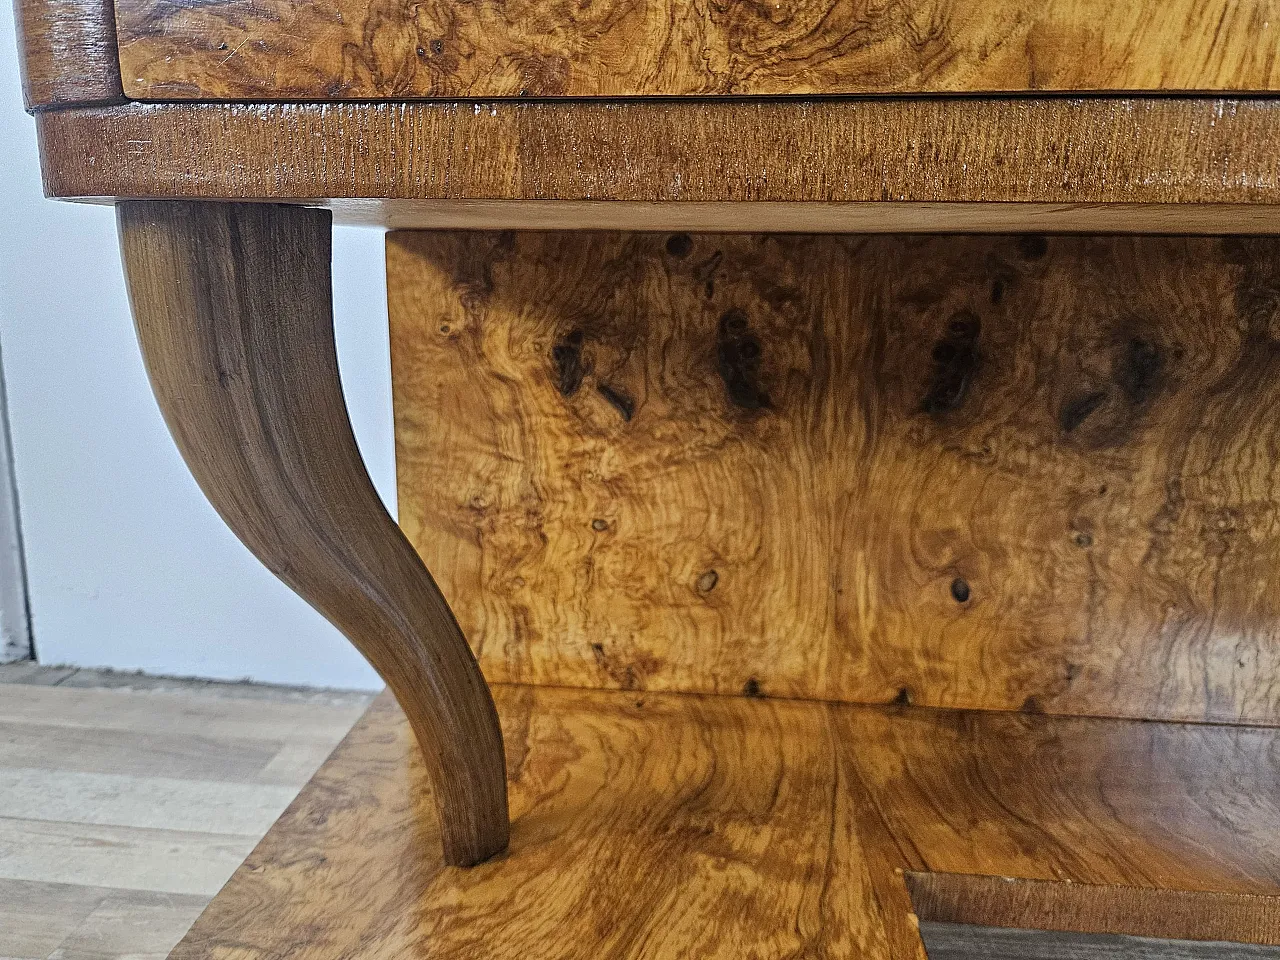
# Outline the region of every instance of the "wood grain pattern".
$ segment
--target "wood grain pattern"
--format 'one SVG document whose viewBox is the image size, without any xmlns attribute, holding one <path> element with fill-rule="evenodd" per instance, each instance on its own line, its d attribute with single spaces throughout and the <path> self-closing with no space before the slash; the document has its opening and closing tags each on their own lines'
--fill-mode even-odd
<svg viewBox="0 0 1280 960">
<path fill-rule="evenodd" d="M 1258 944 L 1280 943 L 1280 906 L 1274 897 L 1212 892 L 1094 885 L 1067 886 L 1059 882 L 958 874 L 909 872 L 904 876 L 915 913 L 922 922 L 1138 936 L 1158 935 L 1181 940 L 1231 941 Z"/>
<path fill-rule="evenodd" d="M 159 960 L 177 943 L 216 892 L 307 782 L 314 769 L 285 785 L 217 781 L 220 756 L 246 755 L 245 740 L 270 741 L 279 752 L 320 747 L 330 753 L 368 706 L 373 696 L 351 692 L 313 691 L 80 670 L 75 683 L 101 682 L 104 687 L 68 687 L 70 670 L 43 667 L 31 672 L 0 667 L 0 740 L 9 756 L 0 756 L 0 957 L 69 960 Z M 75 770 L 89 754 L 68 753 L 66 736 L 95 725 L 107 734 L 96 742 L 110 773 L 86 774 Z M 208 753 L 212 761 L 201 770 L 194 762 L 186 772 L 196 779 L 176 778 L 173 748 L 181 735 L 191 756 Z M 185 894 L 160 891 L 177 887 L 203 891 Z M 94 879 L 110 881 L 111 887 L 89 886 Z M 121 889 L 151 884 L 160 889 Z"/>
<path fill-rule="evenodd" d="M 82 104 L 106 104 L 124 102 L 118 58 L 113 4 L 110 0 L 15 0 L 14 9 L 25 103 L 28 111 Z"/>
<path fill-rule="evenodd" d="M 979 8 L 959 0 L 902 0 L 874 5 L 856 0 L 789 0 L 777 3 L 699 3 L 665 0 L 638 5 L 612 0 L 587 5 L 549 6 L 528 0 L 500 4 L 439 1 L 407 5 L 375 0 L 233 0 L 195 4 L 156 0 L 118 0 L 121 59 L 128 94 L 137 99 L 305 99 L 440 97 L 956 93 L 1004 91 L 1280 90 L 1280 5 L 1272 0 L 1168 0 L 1129 4 L 1105 0 L 986 0 Z"/>
<path fill-rule="evenodd" d="M 60 197 L 189 197 L 314 200 L 328 197 L 540 201 L 552 200 L 670 202 L 1001 202 L 1092 204 L 1280 204 L 1280 101 L 1191 99 L 952 99 L 932 100 L 565 103 L 205 105 L 132 105 L 101 110 L 61 111 L 39 115 L 46 192 Z"/>
<path fill-rule="evenodd" d="M 202 681 L 184 681 L 140 675 L 107 674 L 99 687 L 91 683 L 103 675 L 87 669 L 76 679 L 90 685 L 43 684 L 10 679 L 0 672 L 4 696 L 0 701 L 0 723 L 11 729 L 25 723 L 98 731 L 113 730 L 126 736 L 138 734 L 269 741 L 276 745 L 286 741 L 302 745 L 333 746 L 367 708 L 366 694 Z M 141 686 L 149 682 L 163 688 L 137 690 L 109 688 L 110 681 L 129 680 Z M 221 699 L 243 699 L 239 706 L 230 710 Z M 158 711 L 166 717 L 163 726 L 157 729 L 156 718 Z M 54 673 L 50 667 L 40 667 L 41 672 Z M 138 691 L 146 696 L 131 696 Z"/>
<path fill-rule="evenodd" d="M 431 774 L 447 862 L 464 865 L 487 859 L 507 846 L 507 814 L 502 742 L 491 697 L 453 617 L 427 571 L 384 509 L 364 469 L 350 426 L 339 380 L 332 328 L 329 214 L 305 208 L 241 204 L 134 202 L 118 206 L 122 251 L 140 344 L 159 406 L 191 471 L 222 518 L 261 561 L 341 629 L 367 657 L 409 711 Z"/>
<path fill-rule="evenodd" d="M 108 896 L 56 949 L 57 960 L 122 960 L 127 957 L 137 960 L 159 960 L 181 939 L 204 907 L 205 898 L 131 892 Z"/>
<path fill-rule="evenodd" d="M 12 819 L 0 816 L 0 874 L 10 879 L 87 885 L 129 890 L 144 890 L 187 896 L 212 896 L 222 887 L 255 844 L 256 836 Z"/>
<path fill-rule="evenodd" d="M 107 890 L 79 885 L 68 885 L 44 882 L 0 879 L 0 946 L 9 957 L 48 957 L 98 907 L 108 894 Z"/>
<path fill-rule="evenodd" d="M 247 783 L 260 782 L 261 774 L 282 748 L 282 740 L 257 740 L 241 737 L 199 735 L 152 726 L 149 730 L 129 734 L 112 728 L 66 728 L 59 724 L 5 723 L 0 723 L 0 763 L 9 768 L 60 769 L 84 773 L 142 776 L 165 775 L 179 779 Z"/>
<path fill-rule="evenodd" d="M 646 695 L 499 686 L 493 689 L 507 738 L 513 819 L 512 845 L 505 858 L 467 872 L 442 868 L 424 853 L 435 843 L 423 776 L 402 719 L 387 699 L 376 704 L 223 890 L 173 955 L 176 960 L 349 957 L 526 960 L 827 957 L 833 960 L 925 960 L 900 870 L 949 870 L 1056 881 L 1067 898 L 1091 884 L 1195 890 L 1247 896 L 1270 920 L 1237 932 L 1274 944 L 1280 875 L 1274 839 L 1280 829 L 1280 734 L 1276 730 L 891 708 L 867 708 L 721 697 Z"/>
<path fill-rule="evenodd" d="M 1187 235 L 1273 235 L 1280 232 L 1280 205 L 1232 203 L 1220 204 L 1058 204 L 1015 202 L 788 202 L 495 200 L 334 199 L 323 204 L 334 213 L 335 223 L 407 229 L 609 230 L 681 232 L 858 233 L 1008 233 L 1015 232 L 1088 233 L 1175 233 Z"/>
<path fill-rule="evenodd" d="M 920 932 L 930 960 L 1115 960 L 1120 957 L 1126 960 L 1277 960 L 1280 956 L 1280 948 L 1246 944 L 1133 937 L 1122 935 L 1008 929 L 962 925 L 921 922 Z"/>
<path fill-rule="evenodd" d="M 1272 239 L 823 236 L 413 232 L 390 235 L 388 264 L 401 522 L 455 609 L 488 677 L 503 682 L 703 692 L 1198 720 L 1280 722 L 1280 595 L 1272 587 L 1280 559 L 1280 361 L 1273 345 L 1280 309 L 1280 243 Z"/>
</svg>

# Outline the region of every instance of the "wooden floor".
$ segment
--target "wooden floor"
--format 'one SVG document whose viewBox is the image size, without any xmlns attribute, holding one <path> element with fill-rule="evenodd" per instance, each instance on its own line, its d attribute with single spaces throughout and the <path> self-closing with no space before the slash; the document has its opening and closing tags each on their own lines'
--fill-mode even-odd
<svg viewBox="0 0 1280 960">
<path fill-rule="evenodd" d="M 0 960 L 92 960 L 164 958 L 368 705 L 366 694 L 161 679 L 20 664 L 0 667 Z"/>
</svg>

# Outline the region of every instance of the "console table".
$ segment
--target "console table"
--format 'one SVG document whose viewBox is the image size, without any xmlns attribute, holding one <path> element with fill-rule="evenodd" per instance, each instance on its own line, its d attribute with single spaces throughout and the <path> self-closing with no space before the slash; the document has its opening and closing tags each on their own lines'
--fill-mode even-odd
<svg viewBox="0 0 1280 960">
<path fill-rule="evenodd" d="M 666 958 L 1280 957 L 1280 122 L 1280 4 L 1274 0 L 985 0 L 741 0 L 557 3 L 366 0 L 17 0 L 27 101 L 36 118 L 48 195 L 115 204 L 139 343 L 169 429 L 209 500 L 254 554 L 346 633 L 389 686 L 174 951 L 179 960 L 266 958 Z M 387 253 L 400 523 L 390 520 L 367 479 L 345 412 L 333 343 L 329 264 L 332 221 L 388 226 Z"/>
</svg>

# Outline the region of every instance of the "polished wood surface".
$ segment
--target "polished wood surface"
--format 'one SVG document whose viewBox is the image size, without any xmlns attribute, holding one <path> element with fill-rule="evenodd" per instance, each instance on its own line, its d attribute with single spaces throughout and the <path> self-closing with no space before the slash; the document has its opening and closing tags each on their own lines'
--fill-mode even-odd
<svg viewBox="0 0 1280 960">
<path fill-rule="evenodd" d="M 1280 899 L 1272 896 L 1207 891 L 1095 885 L 1068 885 L 1053 881 L 941 873 L 909 872 L 904 875 L 914 910 L 921 923 L 980 925 L 986 927 L 1056 931 L 1261 944 L 1280 944 Z"/>
<path fill-rule="evenodd" d="M 189 468 L 222 518 L 263 563 L 338 626 L 378 670 L 410 715 L 430 773 L 446 860 L 462 866 L 483 860 L 505 849 L 508 829 L 502 741 L 491 697 L 457 624 L 431 577 L 387 513 L 367 476 L 352 434 L 340 386 L 332 328 L 329 215 L 324 211 L 269 205 L 138 201 L 118 206 L 122 252 L 139 340 L 157 400 Z"/>
<path fill-rule="evenodd" d="M 959 872 L 1052 881 L 1063 897 L 1091 894 L 1083 885 L 1176 889 L 1246 896 L 1268 919 L 1252 927 L 1255 942 L 1274 942 L 1279 893 L 1280 861 L 1274 840 L 1280 830 L 1280 732 L 1266 729 L 893 708 L 864 708 L 751 699 L 498 687 L 493 688 L 507 738 L 513 821 L 511 851 L 502 859 L 465 872 L 439 866 L 425 780 L 402 717 L 387 699 L 375 705 L 223 890 L 175 952 L 175 960 L 270 957 L 529 960 L 824 957 L 866 960 L 925 960 L 901 870 Z M 1156 916 L 1144 934 L 1221 932 L 1221 926 L 1191 927 L 1176 915 Z"/>
<path fill-rule="evenodd" d="M 401 523 L 448 596 L 490 680 L 588 687 L 688 691 L 1175 719 L 1280 723 L 1280 594 L 1270 588 L 1280 564 L 1280 361 L 1269 345 L 1280 304 L 1280 242 L 1270 239 L 530 233 L 424 231 L 392 234 L 387 247 Z"/>
<path fill-rule="evenodd" d="M 525 0 L 499 4 L 443 0 L 409 5 L 367 0 L 231 0 L 195 4 L 156 0 L 117 0 L 121 59 L 127 92 L 136 99 L 335 99 L 437 97 L 956 93 L 1003 91 L 1264 91 L 1280 89 L 1280 5 L 1273 0 L 1150 0 L 1126 3 L 1113 0 L 987 0 L 979 5 L 956 0 L 912 0 L 875 4 L 851 0 L 791 0 L 775 3 L 700 3 L 665 0 L 639 5 L 613 0 L 562 7 Z"/>
<path fill-rule="evenodd" d="M 466 200 L 696 202 L 1010 202 L 1068 204 L 1274 204 L 1280 201 L 1280 101 L 1191 99 L 952 99 L 934 100 L 563 103 L 206 105 L 132 105 L 104 110 L 60 111 L 39 116 L 46 190 L 62 197 L 208 197 L 311 200 L 333 197 Z"/>
<path fill-rule="evenodd" d="M 1023 930 L 922 922 L 920 932 L 930 960 L 1119 960 L 1277 960 L 1280 956 L 1280 947 L 1273 947 L 1211 941 L 1189 941 L 1164 938 L 1141 938 L 1125 935 Z"/>
<path fill-rule="evenodd" d="M 25 103 L 29 111 L 82 104 L 121 103 L 124 99 L 118 57 L 112 0 L 15 0 L 14 8 Z"/>
</svg>

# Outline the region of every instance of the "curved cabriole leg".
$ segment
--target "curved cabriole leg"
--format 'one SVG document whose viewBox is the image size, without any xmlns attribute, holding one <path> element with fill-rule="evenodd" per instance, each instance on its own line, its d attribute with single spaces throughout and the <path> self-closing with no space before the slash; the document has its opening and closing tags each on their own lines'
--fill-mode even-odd
<svg viewBox="0 0 1280 960">
<path fill-rule="evenodd" d="M 261 561 L 337 626 L 374 665 L 402 705 L 421 745 L 438 807 L 446 861 L 470 866 L 503 851 L 509 839 L 503 744 L 493 701 L 463 634 L 428 571 L 381 504 L 358 454 L 340 387 L 333 333 L 330 277 L 331 217 L 327 211 L 277 205 L 132 200 L 118 205 L 119 229 L 134 318 L 152 385 L 171 432 L 197 481 L 222 518 Z"/>
</svg>

